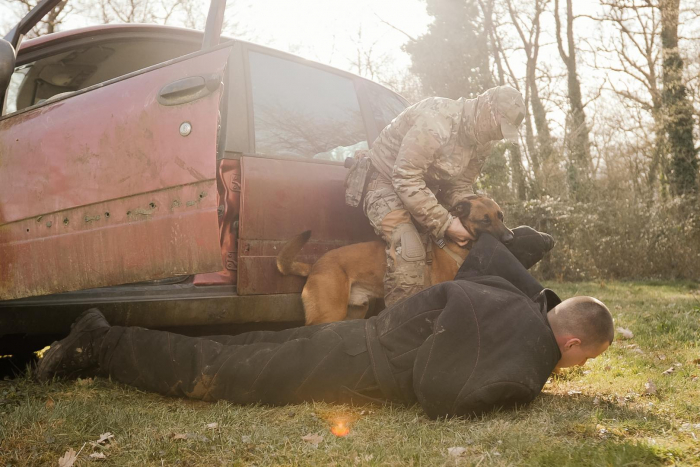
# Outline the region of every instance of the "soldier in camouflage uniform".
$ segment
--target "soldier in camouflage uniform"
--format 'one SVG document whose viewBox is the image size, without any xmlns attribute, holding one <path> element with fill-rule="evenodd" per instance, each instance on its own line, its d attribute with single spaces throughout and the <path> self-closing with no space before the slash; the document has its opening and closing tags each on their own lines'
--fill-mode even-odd
<svg viewBox="0 0 700 467">
<path fill-rule="evenodd" d="M 364 210 L 377 234 L 386 241 L 387 267 L 385 278 L 385 301 L 388 306 L 423 289 L 426 285 L 424 275 L 426 252 L 413 220 L 421 230 L 433 237 L 440 246 L 444 245 L 445 235 L 462 246 L 472 239 L 458 219 L 449 213 L 450 209 L 473 193 L 473 184 L 490 152 L 492 142 L 505 138 L 517 144 L 517 128 L 524 118 L 525 106 L 521 93 L 508 85 L 490 89 L 474 99 L 429 98 L 407 108 L 382 131 L 369 152 L 373 168 L 364 202 Z"/>
</svg>

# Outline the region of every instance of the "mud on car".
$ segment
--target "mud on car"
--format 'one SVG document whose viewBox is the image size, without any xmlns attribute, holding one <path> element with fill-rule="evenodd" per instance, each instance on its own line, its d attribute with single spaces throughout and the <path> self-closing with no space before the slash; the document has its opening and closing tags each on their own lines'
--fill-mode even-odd
<svg viewBox="0 0 700 467">
<path fill-rule="evenodd" d="M 19 41 L 59 0 L 43 0 L 0 43 L 0 231 L 0 354 L 34 351 L 66 331 L 79 312 L 97 305 L 113 324 L 184 330 L 194 333 L 223 333 L 229 328 L 243 329 L 258 323 L 282 327 L 304 322 L 299 294 L 304 280 L 278 273 L 274 259 L 284 241 L 309 228 L 314 234 L 300 259 L 311 263 L 330 249 L 375 237 L 361 211 L 344 205 L 344 159 L 359 149 L 368 148 L 383 128 L 408 105 L 403 98 L 384 87 L 349 73 L 262 46 L 219 36 L 225 1 L 213 0 L 205 32 L 153 25 L 106 25 L 56 33 L 25 41 Z"/>
</svg>

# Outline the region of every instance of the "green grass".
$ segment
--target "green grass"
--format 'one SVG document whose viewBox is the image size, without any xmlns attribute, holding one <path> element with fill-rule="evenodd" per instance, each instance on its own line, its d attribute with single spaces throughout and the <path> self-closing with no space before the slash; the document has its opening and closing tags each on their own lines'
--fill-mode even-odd
<svg viewBox="0 0 700 467">
<path fill-rule="evenodd" d="M 585 466 L 700 465 L 700 291 L 695 283 L 664 282 L 624 283 L 548 283 L 564 298 L 575 294 L 596 296 L 607 303 L 618 325 L 632 330 L 636 336 L 629 340 L 618 339 L 604 355 L 582 367 L 552 378 L 534 404 L 513 412 L 496 413 L 477 420 L 429 421 L 418 407 L 349 407 L 315 404 L 281 407 L 240 407 L 225 403 L 209 404 L 147 394 L 103 379 L 59 382 L 40 386 L 25 378 L 0 382 L 0 465 L 54 465 L 69 448 L 81 452 L 75 465 L 436 465 L 480 465 Z M 339 416 L 354 419 L 349 436 L 337 439 L 328 429 Z M 105 449 L 90 445 L 107 431 L 115 436 Z M 310 433 L 324 436 L 317 447 L 301 439 Z M 450 446 L 467 449 L 459 458 L 448 455 Z M 644 394 L 648 380 L 657 387 L 655 395 Z M 103 452 L 107 459 L 100 461 L 88 458 L 92 452 Z M 675 370 L 667 376 L 662 373 L 673 366 Z"/>
</svg>

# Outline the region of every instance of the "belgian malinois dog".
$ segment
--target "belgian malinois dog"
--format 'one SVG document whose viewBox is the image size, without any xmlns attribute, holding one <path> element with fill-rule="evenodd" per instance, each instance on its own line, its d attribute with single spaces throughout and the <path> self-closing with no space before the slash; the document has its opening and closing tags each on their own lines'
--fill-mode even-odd
<svg viewBox="0 0 700 467">
<path fill-rule="evenodd" d="M 312 265 L 294 260 L 311 236 L 311 231 L 306 231 L 288 241 L 277 256 L 277 267 L 283 275 L 296 275 L 308 278 L 301 294 L 305 313 L 305 321 L 307 325 L 351 319 L 363 318 L 367 312 L 371 299 L 384 297 L 383 279 L 386 269 L 385 241 L 379 239 L 372 241 L 344 246 L 327 252 Z M 486 197 L 478 195 L 457 204 L 451 213 L 460 219 L 466 230 L 475 238 L 485 232 L 489 232 L 505 244 L 513 239 L 513 234 L 504 224 L 502 211 L 496 202 Z M 454 279 L 461 264 L 469 253 L 469 246 L 461 247 L 447 238 L 443 249 L 434 244 L 429 249 L 432 253 L 431 261 L 426 266 L 426 286 Z"/>
</svg>

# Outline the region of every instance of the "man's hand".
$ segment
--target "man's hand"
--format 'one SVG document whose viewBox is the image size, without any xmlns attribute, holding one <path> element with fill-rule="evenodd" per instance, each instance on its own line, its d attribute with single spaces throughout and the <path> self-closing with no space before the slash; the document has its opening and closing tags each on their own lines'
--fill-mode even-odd
<svg viewBox="0 0 700 467">
<path fill-rule="evenodd" d="M 476 240 L 464 227 L 459 218 L 454 217 L 450 225 L 447 229 L 445 233 L 448 237 L 460 246 L 464 246 L 471 240 Z"/>
</svg>

